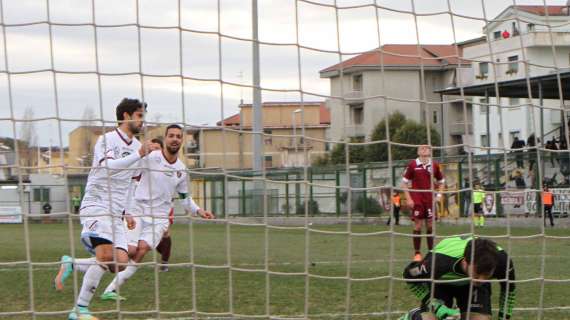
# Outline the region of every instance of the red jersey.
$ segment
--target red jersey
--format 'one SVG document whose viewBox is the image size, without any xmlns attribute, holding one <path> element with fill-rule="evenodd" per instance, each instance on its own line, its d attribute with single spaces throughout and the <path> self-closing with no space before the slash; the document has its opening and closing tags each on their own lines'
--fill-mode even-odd
<svg viewBox="0 0 570 320">
<path fill-rule="evenodd" d="M 424 165 L 419 159 L 410 161 L 403 175 L 403 181 L 406 185 L 411 183 L 411 189 L 422 190 L 431 190 L 431 184 L 432 170 L 433 172 L 433 177 L 440 185 L 444 183 L 444 177 L 439 165 L 436 161 L 431 161 Z M 431 203 L 432 197 L 432 193 L 428 192 L 410 192 L 413 201 L 418 202 L 423 200 Z"/>
</svg>

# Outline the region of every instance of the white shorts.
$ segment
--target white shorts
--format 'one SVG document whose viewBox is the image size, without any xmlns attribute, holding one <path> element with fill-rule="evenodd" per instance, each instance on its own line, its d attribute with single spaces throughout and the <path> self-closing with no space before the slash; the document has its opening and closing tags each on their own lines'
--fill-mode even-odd
<svg viewBox="0 0 570 320">
<path fill-rule="evenodd" d="M 114 247 L 128 251 L 127 239 L 126 234 L 126 229 L 121 218 L 117 216 L 110 216 L 104 208 L 93 206 L 82 209 L 80 213 L 83 227 L 81 234 L 81 241 L 85 248 L 90 254 L 95 255 L 95 248 L 91 238 L 99 238 L 111 242 Z"/>
<path fill-rule="evenodd" d="M 153 219 L 149 217 L 143 217 L 145 218 L 135 217 L 136 223 L 135 229 L 131 230 L 127 230 L 128 246 L 138 246 L 138 242 L 141 240 L 146 242 L 152 249 L 155 249 L 161 241 L 164 234 L 167 230 L 170 225 L 168 219 Z"/>
<path fill-rule="evenodd" d="M 140 217 L 135 216 L 136 225 L 133 230 L 127 230 L 128 246 L 138 246 L 138 242 L 141 240 L 145 241 L 151 248 L 155 249 L 161 241 L 164 234 L 168 229 L 170 224 L 167 211 L 164 217 L 155 217 L 147 216 L 151 214 L 151 209 L 143 206 L 138 206 L 133 213 L 139 215 L 144 215 Z M 152 213 L 157 214 L 157 209 L 153 209 Z"/>
</svg>

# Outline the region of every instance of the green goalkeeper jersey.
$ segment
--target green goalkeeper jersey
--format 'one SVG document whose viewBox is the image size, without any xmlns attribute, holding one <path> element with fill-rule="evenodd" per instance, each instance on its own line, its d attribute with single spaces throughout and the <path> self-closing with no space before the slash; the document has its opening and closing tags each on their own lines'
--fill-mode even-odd
<svg viewBox="0 0 570 320">
<path fill-rule="evenodd" d="M 416 282 L 408 282 L 409 289 L 421 300 L 426 301 L 430 296 L 431 284 L 429 280 L 433 277 L 434 280 L 460 280 L 446 283 L 444 285 L 464 286 L 468 287 L 470 281 L 468 276 L 463 270 L 460 263 L 464 258 L 465 249 L 469 241 L 473 239 L 472 237 L 453 237 L 442 240 L 421 262 L 412 263 L 404 270 L 404 279 L 426 279 L 426 281 Z M 495 279 L 499 280 L 501 292 L 499 296 L 500 314 L 506 313 L 510 319 L 515 302 L 515 271 L 513 263 L 505 251 L 501 247 L 496 247 L 499 251 L 497 265 L 491 279 Z M 432 263 L 435 258 L 435 264 Z"/>
</svg>

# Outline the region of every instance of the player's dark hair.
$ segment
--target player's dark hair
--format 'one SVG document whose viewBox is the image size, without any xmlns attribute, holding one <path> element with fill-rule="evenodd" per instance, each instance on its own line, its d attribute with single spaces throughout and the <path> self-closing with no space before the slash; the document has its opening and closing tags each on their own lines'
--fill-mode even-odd
<svg viewBox="0 0 570 320">
<path fill-rule="evenodd" d="M 162 148 L 164 147 L 162 138 L 158 137 L 151 140 L 152 143 L 156 143 L 160 145 L 161 149 Z"/>
<path fill-rule="evenodd" d="M 467 263 L 471 264 L 471 259 L 473 258 L 474 265 L 475 271 L 479 274 L 489 274 L 493 273 L 496 267 L 498 259 L 498 253 L 497 244 L 491 240 L 487 239 L 479 238 L 474 238 L 468 242 L 464 252 L 464 257 Z"/>
<path fill-rule="evenodd" d="M 116 115 L 117 121 L 121 121 L 125 120 L 124 118 L 124 114 L 125 112 L 132 116 L 133 113 L 142 108 L 145 112 L 147 108 L 147 104 L 137 99 L 123 98 L 123 100 L 117 105 L 116 110 Z"/>
<path fill-rule="evenodd" d="M 182 127 L 180 125 L 176 124 L 170 124 L 170 125 L 166 127 L 165 132 L 165 136 L 167 136 L 169 130 L 172 129 L 178 129 L 182 131 Z"/>
</svg>

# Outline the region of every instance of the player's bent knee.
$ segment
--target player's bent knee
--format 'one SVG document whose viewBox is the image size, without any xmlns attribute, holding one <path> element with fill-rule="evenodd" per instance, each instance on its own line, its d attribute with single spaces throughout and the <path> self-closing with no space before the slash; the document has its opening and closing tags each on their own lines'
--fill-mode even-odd
<svg viewBox="0 0 570 320">
<path fill-rule="evenodd" d="M 133 246 L 129 245 L 128 248 L 128 254 L 129 258 L 131 258 L 132 259 L 136 254 L 138 248 L 136 247 L 138 246 Z"/>
</svg>

